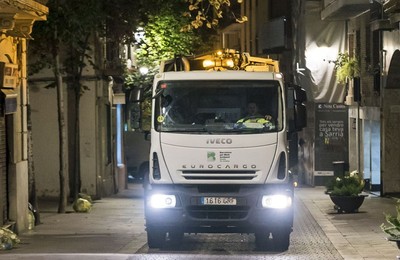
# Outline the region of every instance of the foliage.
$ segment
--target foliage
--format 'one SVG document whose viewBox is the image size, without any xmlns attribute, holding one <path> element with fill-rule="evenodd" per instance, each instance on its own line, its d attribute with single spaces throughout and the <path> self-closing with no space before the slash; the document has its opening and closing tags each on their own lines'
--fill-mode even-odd
<svg viewBox="0 0 400 260">
<path fill-rule="evenodd" d="M 125 74 L 125 87 L 128 89 L 133 89 L 134 87 L 138 87 L 140 86 L 146 88 L 146 89 L 150 87 L 154 76 L 158 70 L 158 66 L 154 66 L 150 67 L 146 67 L 149 69 L 148 73 L 142 75 L 138 69 L 131 70 L 127 70 Z"/>
<path fill-rule="evenodd" d="M 357 171 L 354 171 L 349 174 L 346 175 L 342 178 L 338 177 L 336 178 L 331 180 L 326 186 L 327 190 L 326 189 L 327 194 L 333 195 L 336 196 L 358 196 L 362 191 L 365 185 L 365 183 L 363 179 L 359 176 Z"/>
<path fill-rule="evenodd" d="M 147 18 L 147 22 L 142 29 L 143 37 L 136 42 L 137 46 L 136 55 L 137 67 L 132 70 L 125 71 L 125 86 L 128 90 L 137 87 L 143 87 L 145 90 L 144 101 L 141 105 L 142 117 L 141 129 L 146 131 L 150 129 L 151 121 L 151 87 L 154 76 L 159 69 L 159 64 L 161 60 L 166 60 L 171 59 L 180 54 L 185 55 L 190 54 L 206 46 L 212 46 L 204 41 L 202 36 L 198 30 L 195 34 L 193 31 L 181 31 L 180 28 L 189 22 L 188 18 L 180 16 L 180 9 L 176 10 L 175 5 L 162 4 L 164 6 L 157 11 L 153 10 Z M 148 68 L 148 73 L 142 75 L 138 69 L 142 67 Z M 209 32 L 208 39 L 212 39 Z"/>
<path fill-rule="evenodd" d="M 151 98 L 149 97 L 144 100 L 141 105 L 142 113 L 142 124 L 141 126 L 142 130 L 146 131 L 150 131 L 151 125 Z"/>
<path fill-rule="evenodd" d="M 347 53 L 339 53 L 337 58 L 334 62 L 335 66 L 336 74 L 337 81 L 340 83 L 346 83 L 349 79 L 353 79 L 355 77 L 359 76 L 360 72 L 359 63 L 356 57 L 352 57 Z"/>
<path fill-rule="evenodd" d="M 180 32 L 179 28 L 188 21 L 187 19 L 177 18 L 175 13 L 171 10 L 164 10 L 159 14 L 150 16 L 147 24 L 144 28 L 145 36 L 139 44 L 139 49 L 137 52 L 137 58 L 141 63 L 141 65 L 153 67 L 159 61 L 174 58 L 174 54 L 187 54 L 191 52 L 194 45 L 200 41 L 199 37 L 192 32 Z"/>
<path fill-rule="evenodd" d="M 396 209 L 397 215 L 395 216 L 390 214 L 384 213 L 386 222 L 387 222 L 387 225 L 384 224 L 386 223 L 382 223 L 380 227 L 381 227 L 382 231 L 390 236 L 390 238 L 395 239 L 400 239 L 400 200 L 397 201 Z"/>
<path fill-rule="evenodd" d="M 186 23 L 187 23 L 187 19 L 177 19 L 176 14 L 173 10 L 167 9 L 162 11 L 158 14 L 152 15 L 148 18 L 148 22 L 143 29 L 144 37 L 137 42 L 138 48 L 136 52 L 137 63 L 137 67 L 146 67 L 150 70 L 146 75 L 142 75 L 139 70 L 127 71 L 125 79 L 125 84 L 127 88 L 131 88 L 135 86 L 143 85 L 147 86 L 151 84 L 152 78 L 158 69 L 159 62 L 162 60 L 166 60 L 174 58 L 175 54 L 187 54 L 192 53 L 195 48 L 201 43 L 200 37 L 192 32 L 182 32 L 178 29 Z"/>
<path fill-rule="evenodd" d="M 144 21 L 147 13 L 145 8 L 151 8 L 151 4 L 160 0 L 143 1 L 145 0 L 109 0 L 105 1 L 93 0 L 82 1 L 80 0 L 49 0 L 47 4 L 49 8 L 49 14 L 46 21 L 34 24 L 32 35 L 35 40 L 30 42 L 30 55 L 37 57 L 34 63 L 30 63 L 28 67 L 30 74 L 34 74 L 45 68 L 52 68 L 54 65 L 54 54 L 59 53 L 63 54 L 61 62 L 63 63 L 62 73 L 68 76 L 69 83 L 77 83 L 74 79 L 79 78 L 79 75 L 86 66 L 93 66 L 96 70 L 94 59 L 94 53 L 91 47 L 95 42 L 95 37 L 107 37 L 107 42 L 113 42 L 117 45 L 123 43 L 128 43 L 134 40 L 134 32 L 140 21 Z M 82 93 L 86 88 L 78 83 L 75 87 L 82 87 Z"/>
<path fill-rule="evenodd" d="M 32 54 L 39 58 L 34 65 L 29 64 L 30 74 L 37 72 L 42 68 L 47 67 L 51 68 L 55 65 L 53 56 L 65 49 L 63 62 L 64 66 L 62 73 L 74 74 L 81 71 L 88 64 L 93 64 L 91 55 L 86 55 L 90 49 L 88 41 L 93 32 L 101 30 L 103 23 L 99 22 L 106 16 L 102 10 L 101 2 L 94 0 L 83 1 L 75 0 L 63 1 L 51 0 L 46 4 L 49 8 L 49 14 L 46 22 L 35 23 L 32 34 L 35 40 L 29 44 Z"/>
<path fill-rule="evenodd" d="M 108 41 L 112 40 L 119 44 L 123 43 L 126 44 L 134 42 L 134 36 L 133 31 L 138 27 L 140 22 L 146 22 L 148 11 L 146 11 L 150 9 L 154 9 L 154 6 L 159 4 L 161 0 L 103 0 L 102 3 L 103 4 L 102 11 L 104 13 L 106 24 L 106 31 L 104 31 L 109 38 Z M 99 22 L 104 23 L 104 20 Z"/>
<path fill-rule="evenodd" d="M 208 29 L 216 28 L 224 17 L 224 12 L 228 19 L 232 20 L 238 23 L 244 23 L 249 19 L 245 16 L 236 15 L 234 11 L 235 11 L 234 4 L 240 5 L 245 1 L 241 0 L 232 1 L 230 0 L 186 0 L 184 1 L 189 4 L 188 9 L 183 15 L 192 19 L 190 23 L 181 28 L 184 31 L 189 31 L 203 27 L 204 24 Z"/>
<path fill-rule="evenodd" d="M 20 243 L 20 240 L 16 234 L 10 230 L 6 228 L 2 227 L 0 227 L 0 250 L 8 250 L 13 248 L 16 244 Z"/>
</svg>

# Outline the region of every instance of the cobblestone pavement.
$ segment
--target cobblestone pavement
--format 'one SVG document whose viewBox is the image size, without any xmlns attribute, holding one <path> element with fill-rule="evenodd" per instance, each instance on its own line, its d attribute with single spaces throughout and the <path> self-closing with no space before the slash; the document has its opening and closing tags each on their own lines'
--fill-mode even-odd
<svg viewBox="0 0 400 260">
<path fill-rule="evenodd" d="M 177 247 L 165 250 L 149 249 L 146 245 L 137 252 L 156 256 L 166 256 L 171 253 L 174 256 L 184 254 L 190 258 L 197 254 L 204 255 L 217 259 L 226 259 L 236 255 L 238 259 L 301 259 L 307 260 L 334 259 L 343 259 L 313 218 L 310 213 L 301 200 L 296 199 L 295 204 L 295 216 L 294 231 L 291 235 L 291 244 L 288 251 L 281 253 L 257 252 L 255 249 L 254 235 L 222 234 L 208 234 L 186 235 L 182 244 Z"/>
</svg>

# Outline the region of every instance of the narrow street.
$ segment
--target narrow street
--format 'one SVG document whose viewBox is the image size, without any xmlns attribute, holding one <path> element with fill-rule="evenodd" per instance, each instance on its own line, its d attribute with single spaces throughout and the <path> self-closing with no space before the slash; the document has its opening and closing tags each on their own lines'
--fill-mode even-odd
<svg viewBox="0 0 400 260">
<path fill-rule="evenodd" d="M 183 243 L 177 246 L 167 246 L 161 250 L 148 249 L 144 227 L 142 188 L 140 184 L 131 184 L 128 190 L 123 191 L 115 196 L 96 201 L 91 212 L 87 214 L 77 213 L 57 214 L 56 203 L 51 202 L 42 203 L 42 224 L 37 226 L 33 230 L 20 235 L 21 243 L 11 250 L 7 251 L 0 251 L 0 259 L 83 259 L 141 259 L 299 259 L 394 259 L 399 252 L 395 244 L 385 240 L 385 236 L 380 230 L 379 226 L 383 220 L 383 211 L 388 212 L 394 208 L 395 200 L 371 196 L 367 198 L 359 213 L 351 214 L 337 214 L 333 209 L 330 199 L 323 192 L 321 187 L 296 189 L 294 231 L 291 236 L 291 244 L 289 250 L 283 253 L 261 252 L 255 250 L 254 235 L 226 234 L 207 234 L 185 235 Z"/>
</svg>

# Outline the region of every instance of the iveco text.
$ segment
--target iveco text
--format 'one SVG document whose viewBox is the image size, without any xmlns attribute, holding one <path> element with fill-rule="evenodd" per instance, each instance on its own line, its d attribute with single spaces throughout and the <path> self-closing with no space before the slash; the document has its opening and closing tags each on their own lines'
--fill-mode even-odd
<svg viewBox="0 0 400 260">
<path fill-rule="evenodd" d="M 209 144 L 232 144 L 232 139 L 228 138 L 224 139 L 226 138 L 217 138 L 215 139 L 207 139 L 206 143 Z"/>
</svg>

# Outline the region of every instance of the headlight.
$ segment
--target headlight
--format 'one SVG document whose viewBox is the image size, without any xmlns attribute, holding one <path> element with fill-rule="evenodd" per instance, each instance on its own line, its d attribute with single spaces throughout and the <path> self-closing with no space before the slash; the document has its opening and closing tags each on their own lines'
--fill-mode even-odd
<svg viewBox="0 0 400 260">
<path fill-rule="evenodd" d="M 150 197 L 150 206 L 154 208 L 172 208 L 176 206 L 176 199 L 175 195 L 156 194 L 155 194 Z"/>
<path fill-rule="evenodd" d="M 262 206 L 265 208 L 271 208 L 280 209 L 289 208 L 292 204 L 292 199 L 290 196 L 282 195 L 264 195 L 262 198 Z"/>
</svg>

